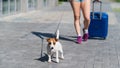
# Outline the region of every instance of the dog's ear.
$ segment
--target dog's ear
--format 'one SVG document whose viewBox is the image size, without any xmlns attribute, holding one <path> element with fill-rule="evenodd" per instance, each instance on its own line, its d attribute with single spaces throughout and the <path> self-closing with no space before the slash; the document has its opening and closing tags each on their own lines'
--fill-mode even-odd
<svg viewBox="0 0 120 68">
<path fill-rule="evenodd" d="M 47 40 L 48 43 L 50 39 L 49 38 L 45 40 Z"/>
<path fill-rule="evenodd" d="M 58 39 L 55 39 L 55 41 L 58 41 Z"/>
</svg>

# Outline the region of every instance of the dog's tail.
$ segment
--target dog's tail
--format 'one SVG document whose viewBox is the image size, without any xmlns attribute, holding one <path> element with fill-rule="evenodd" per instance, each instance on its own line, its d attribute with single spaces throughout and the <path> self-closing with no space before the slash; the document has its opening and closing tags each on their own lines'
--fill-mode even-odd
<svg viewBox="0 0 120 68">
<path fill-rule="evenodd" d="M 56 32 L 56 39 L 59 39 L 59 28 Z"/>
</svg>

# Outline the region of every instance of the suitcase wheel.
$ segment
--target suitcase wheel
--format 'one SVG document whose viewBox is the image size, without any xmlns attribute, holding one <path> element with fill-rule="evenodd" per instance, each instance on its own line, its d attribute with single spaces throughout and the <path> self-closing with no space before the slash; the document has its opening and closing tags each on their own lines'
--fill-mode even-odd
<svg viewBox="0 0 120 68">
<path fill-rule="evenodd" d="M 103 40 L 106 40 L 106 37 L 104 37 Z"/>
<path fill-rule="evenodd" d="M 95 39 L 102 40 L 106 40 L 106 37 L 89 37 L 89 39 Z"/>
</svg>

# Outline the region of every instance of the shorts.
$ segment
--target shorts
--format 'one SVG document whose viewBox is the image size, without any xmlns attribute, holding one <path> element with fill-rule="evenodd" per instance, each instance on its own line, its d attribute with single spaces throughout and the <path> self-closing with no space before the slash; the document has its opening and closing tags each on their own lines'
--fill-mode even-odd
<svg viewBox="0 0 120 68">
<path fill-rule="evenodd" d="M 85 0 L 75 0 L 73 1 L 79 2 L 83 2 Z"/>
</svg>

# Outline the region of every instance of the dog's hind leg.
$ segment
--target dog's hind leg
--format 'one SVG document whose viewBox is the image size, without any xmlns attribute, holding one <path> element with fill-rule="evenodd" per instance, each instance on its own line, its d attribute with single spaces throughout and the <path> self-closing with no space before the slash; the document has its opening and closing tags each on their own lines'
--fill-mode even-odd
<svg viewBox="0 0 120 68">
<path fill-rule="evenodd" d="M 64 59 L 63 53 L 63 50 L 60 50 L 60 59 L 64 60 L 62 59 Z"/>
</svg>

